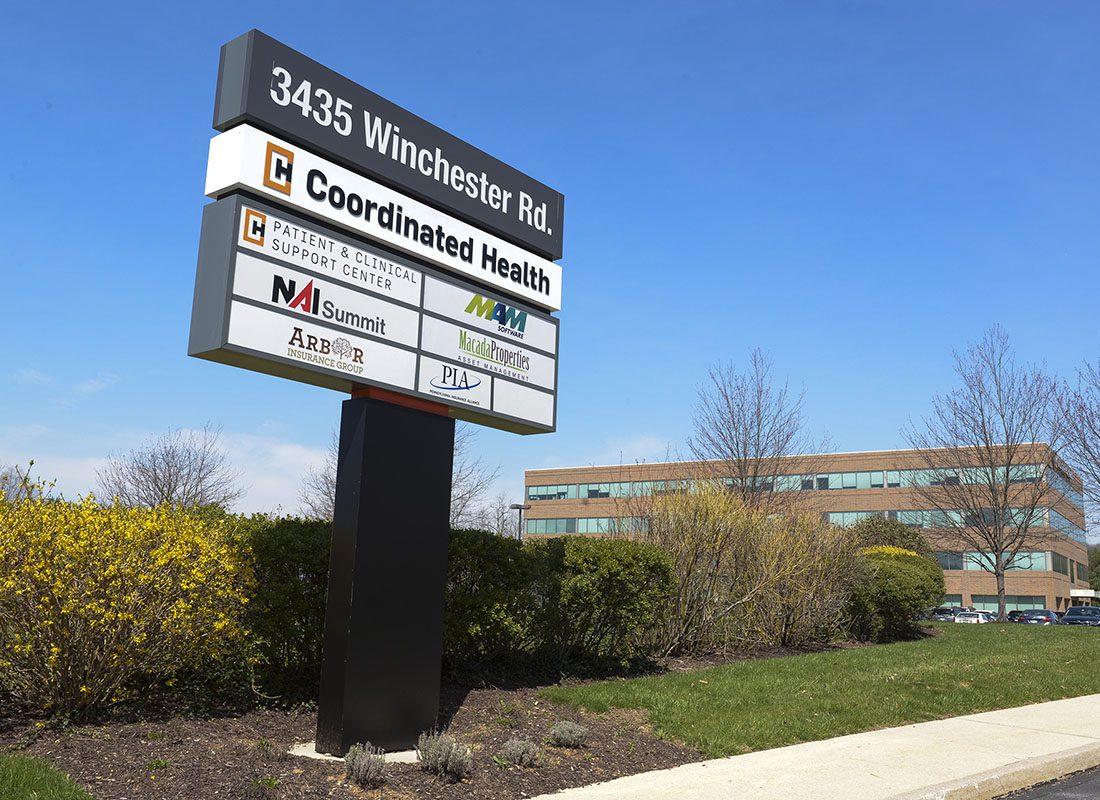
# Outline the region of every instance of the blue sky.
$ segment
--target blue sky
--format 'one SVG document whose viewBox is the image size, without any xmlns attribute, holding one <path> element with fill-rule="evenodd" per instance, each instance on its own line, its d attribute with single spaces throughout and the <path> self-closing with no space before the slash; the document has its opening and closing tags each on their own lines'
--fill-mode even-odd
<svg viewBox="0 0 1100 800">
<path fill-rule="evenodd" d="M 771 351 L 778 371 L 804 390 L 810 426 L 843 451 L 901 446 L 900 426 L 926 412 L 932 394 L 952 386 L 951 354 L 996 322 L 1006 326 L 1021 355 L 1065 374 L 1100 354 L 1095 298 L 1100 284 L 1100 102 L 1100 7 L 1088 2 L 805 2 L 662 3 L 199 3 L 78 5 L 22 4 L 6 11 L 0 40 L 3 245 L 0 262 L 9 296 L 0 308 L 0 463 L 31 459 L 69 495 L 89 490 L 102 457 L 171 428 L 218 424 L 251 489 L 242 508 L 295 510 L 296 479 L 322 452 L 338 419 L 340 394 L 186 357 L 186 344 L 219 45 L 255 26 L 559 190 L 567 195 L 558 433 L 527 438 L 484 429 L 478 453 L 503 469 L 500 488 L 519 498 L 523 468 L 652 460 L 685 440 L 696 386 L 714 362 L 744 362 L 754 346 Z"/>
</svg>

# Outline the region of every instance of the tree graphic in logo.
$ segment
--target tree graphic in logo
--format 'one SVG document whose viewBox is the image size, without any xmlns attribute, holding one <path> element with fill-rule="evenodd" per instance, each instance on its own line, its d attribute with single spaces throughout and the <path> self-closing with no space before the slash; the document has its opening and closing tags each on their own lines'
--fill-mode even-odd
<svg viewBox="0 0 1100 800">
<path fill-rule="evenodd" d="M 339 357 L 343 357 L 350 356 L 353 351 L 352 345 L 348 339 L 341 337 L 334 339 L 331 347 L 334 354 Z"/>
</svg>

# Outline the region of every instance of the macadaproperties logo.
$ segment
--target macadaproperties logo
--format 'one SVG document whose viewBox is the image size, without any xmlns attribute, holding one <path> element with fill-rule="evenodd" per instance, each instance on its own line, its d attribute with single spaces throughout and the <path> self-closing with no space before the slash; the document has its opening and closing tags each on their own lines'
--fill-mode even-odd
<svg viewBox="0 0 1100 800">
<path fill-rule="evenodd" d="M 530 358 L 522 350 L 507 348 L 488 338 L 472 336 L 465 330 L 459 330 L 459 348 L 465 353 L 494 365 L 525 373 L 530 369 Z"/>
</svg>

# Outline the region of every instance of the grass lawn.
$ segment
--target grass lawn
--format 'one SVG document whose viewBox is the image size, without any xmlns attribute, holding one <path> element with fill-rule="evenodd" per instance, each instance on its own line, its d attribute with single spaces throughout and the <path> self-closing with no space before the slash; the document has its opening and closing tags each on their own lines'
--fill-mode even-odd
<svg viewBox="0 0 1100 800">
<path fill-rule="evenodd" d="M 42 760 L 20 755 L 0 754 L 0 798 L 7 800 L 92 800 L 90 796 L 67 777 Z"/>
<path fill-rule="evenodd" d="M 543 692 L 551 700 L 599 712 L 613 707 L 644 709 L 659 735 L 689 743 L 713 758 L 870 730 L 1100 692 L 1100 630 L 1074 626 L 986 625 L 937 625 L 937 636 L 918 641 L 744 662 L 692 672 L 549 688 Z"/>
</svg>

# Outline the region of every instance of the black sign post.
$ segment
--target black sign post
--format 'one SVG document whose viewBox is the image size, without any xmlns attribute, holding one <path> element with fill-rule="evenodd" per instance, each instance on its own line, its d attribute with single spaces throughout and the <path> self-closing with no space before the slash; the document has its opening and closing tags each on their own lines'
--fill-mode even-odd
<svg viewBox="0 0 1100 800">
<path fill-rule="evenodd" d="M 316 741 L 316 751 L 343 756 L 352 744 L 367 742 L 391 751 L 412 748 L 419 734 L 434 727 L 438 710 L 441 665 L 444 588 L 446 576 L 454 428 L 454 420 L 421 402 L 422 411 L 364 395 L 343 402 Z"/>
</svg>

